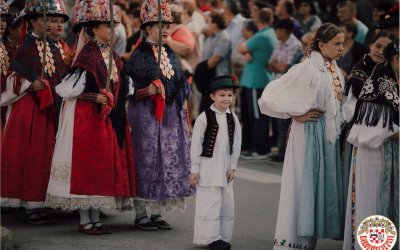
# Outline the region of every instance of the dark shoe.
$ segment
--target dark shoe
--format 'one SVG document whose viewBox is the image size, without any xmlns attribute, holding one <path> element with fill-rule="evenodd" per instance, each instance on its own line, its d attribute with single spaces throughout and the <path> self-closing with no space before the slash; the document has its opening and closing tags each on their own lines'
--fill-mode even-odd
<svg viewBox="0 0 400 250">
<path fill-rule="evenodd" d="M 166 230 L 170 230 L 172 229 L 171 225 L 164 220 L 162 220 L 156 221 L 155 219 L 159 217 L 160 217 L 162 216 L 158 216 L 154 217 L 151 217 L 151 221 L 152 221 L 154 225 L 156 225 L 158 229 Z"/>
<path fill-rule="evenodd" d="M 101 235 L 102 233 L 101 231 L 92 224 L 90 223 L 86 224 L 81 224 L 79 227 L 79 232 L 90 235 Z M 86 228 L 89 224 L 91 226 L 87 228 Z"/>
<path fill-rule="evenodd" d="M 39 213 L 35 212 L 34 213 L 28 214 L 25 213 L 23 218 L 25 222 L 35 225 L 41 225 L 48 224 L 48 221 L 44 218 L 40 216 L 39 217 Z"/>
<path fill-rule="evenodd" d="M 139 223 L 143 218 L 143 217 L 139 219 L 136 219 L 134 223 L 135 227 L 136 227 L 142 230 L 152 231 L 156 231 L 158 228 L 150 219 L 145 223 Z"/>
<path fill-rule="evenodd" d="M 93 223 L 95 226 L 94 227 L 103 234 L 112 234 L 112 230 L 107 227 L 103 226 L 105 225 L 100 224 L 100 226 L 96 226 L 97 223 Z"/>
<path fill-rule="evenodd" d="M 99 218 L 103 219 L 108 217 L 107 213 L 106 215 L 101 209 L 100 211 L 100 217 Z"/>
<path fill-rule="evenodd" d="M 212 250 L 230 250 L 231 248 L 231 244 L 222 240 L 219 240 L 215 241 L 210 244 L 209 245 L 209 249 Z"/>
<path fill-rule="evenodd" d="M 1 207 L 1 214 L 9 214 L 13 213 L 16 209 L 11 207 Z"/>
<path fill-rule="evenodd" d="M 46 224 L 52 224 L 57 222 L 57 220 L 51 217 L 45 212 L 40 212 L 39 214 L 40 218 L 41 218 L 46 221 Z"/>
<path fill-rule="evenodd" d="M 276 162 L 283 162 L 284 160 L 284 156 L 282 156 L 278 154 L 273 154 L 275 155 L 271 155 L 268 159 L 271 161 Z"/>
</svg>

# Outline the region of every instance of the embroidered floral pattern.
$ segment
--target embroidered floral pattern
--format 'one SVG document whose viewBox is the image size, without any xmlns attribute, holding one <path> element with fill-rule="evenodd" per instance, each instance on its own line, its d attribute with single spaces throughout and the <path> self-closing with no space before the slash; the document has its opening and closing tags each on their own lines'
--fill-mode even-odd
<svg viewBox="0 0 400 250">
<path fill-rule="evenodd" d="M 287 240 L 285 239 L 280 240 L 276 239 L 274 241 L 274 246 L 281 246 L 290 248 L 295 249 L 313 250 L 315 250 L 315 246 L 304 244 L 297 243 L 291 242 L 287 242 Z"/>
<path fill-rule="evenodd" d="M 151 212 L 151 214 L 158 214 L 161 212 L 167 214 L 171 214 L 177 207 L 180 211 L 184 212 L 185 211 L 187 206 L 186 199 L 184 198 L 178 198 L 176 199 L 171 199 L 156 201 L 149 200 L 135 199 L 134 203 L 137 210 L 139 206 L 140 207 L 145 208 L 149 208 Z M 135 212 L 140 213 L 140 210 Z"/>
<path fill-rule="evenodd" d="M 362 90 L 361 94 L 368 94 L 372 93 L 374 88 L 372 82 L 372 81 L 369 77 L 369 80 L 368 78 Z"/>
<path fill-rule="evenodd" d="M 45 60 L 44 59 L 43 61 L 44 51 L 44 44 L 42 40 L 36 39 L 35 41 L 39 55 L 41 64 L 44 61 L 44 72 L 48 74 L 48 76 L 52 77 L 52 76 L 55 72 L 54 58 L 50 48 L 50 44 L 46 41 L 46 45 L 45 47 L 46 51 Z"/>
<path fill-rule="evenodd" d="M 371 78 L 367 79 L 366 83 L 365 83 L 361 92 L 362 99 L 370 101 L 370 100 L 374 100 L 379 97 L 377 96 L 384 95 L 386 99 L 390 102 L 397 111 L 399 110 L 399 98 L 397 90 L 397 83 L 391 78 L 390 78 L 386 75 L 382 76 L 377 79 L 378 82 L 378 86 L 374 86 L 373 81 Z M 378 88 L 377 90 L 374 88 Z"/>
<path fill-rule="evenodd" d="M 81 209 L 88 209 L 93 208 L 97 209 L 104 208 L 115 209 L 123 211 L 129 210 L 133 210 L 133 198 L 123 197 L 108 197 L 104 196 L 100 197 L 90 196 L 84 198 L 74 197 L 68 197 L 70 198 L 54 196 L 47 194 L 45 203 L 47 207 L 54 208 L 54 209 L 59 208 L 63 210 L 69 211 Z"/>
<path fill-rule="evenodd" d="M 74 13 L 73 22 L 74 25 L 85 23 L 91 21 L 97 21 L 108 22 L 111 20 L 110 15 L 109 1 L 103 0 L 78 0 L 80 1 L 76 1 L 74 9 L 75 9 Z"/>
<path fill-rule="evenodd" d="M 52 167 L 50 178 L 55 181 L 64 182 L 70 182 L 71 174 L 71 164 L 64 164 L 60 163 L 62 164 L 53 164 Z"/>
<path fill-rule="evenodd" d="M 352 78 L 353 77 L 361 80 L 364 81 L 368 78 L 368 75 L 364 72 L 361 70 L 353 70 L 350 75 L 349 78 Z"/>
<path fill-rule="evenodd" d="M 158 2 L 153 0 L 147 0 L 143 2 L 140 13 L 140 18 L 142 21 L 144 25 L 144 23 L 153 22 L 158 22 L 159 18 L 158 6 Z M 173 20 L 170 8 L 166 0 L 162 0 L 160 1 L 161 9 L 161 17 L 163 22 L 172 22 Z"/>
</svg>

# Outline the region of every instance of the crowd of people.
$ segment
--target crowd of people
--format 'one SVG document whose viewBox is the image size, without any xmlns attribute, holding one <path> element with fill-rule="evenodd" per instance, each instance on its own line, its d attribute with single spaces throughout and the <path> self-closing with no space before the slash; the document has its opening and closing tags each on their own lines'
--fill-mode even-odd
<svg viewBox="0 0 400 250">
<path fill-rule="evenodd" d="M 399 2 L 394 0 L 369 1 L 253 0 L 249 1 L 229 0 L 160 0 L 161 13 L 157 0 L 117 0 L 112 7 L 105 0 L 47 1 L 25 0 L 1 1 L 1 208 L 24 208 L 23 219 L 30 224 L 54 223 L 54 219 L 47 208 L 78 211 L 80 217 L 79 232 L 91 235 L 111 234 L 111 230 L 100 222 L 101 208 L 135 211 L 134 225 L 141 230 L 169 230 L 173 227 L 164 219 L 163 214 L 186 209 L 186 198 L 196 194 L 196 210 L 193 243 L 208 245 L 212 249 L 230 249 L 234 224 L 233 182 L 238 159 L 283 162 L 282 185 L 273 249 L 315 249 L 318 238 L 344 239 L 343 249 L 361 249 L 356 242 L 356 229 L 363 219 L 374 214 L 385 215 L 398 226 L 399 147 Z"/>
</svg>

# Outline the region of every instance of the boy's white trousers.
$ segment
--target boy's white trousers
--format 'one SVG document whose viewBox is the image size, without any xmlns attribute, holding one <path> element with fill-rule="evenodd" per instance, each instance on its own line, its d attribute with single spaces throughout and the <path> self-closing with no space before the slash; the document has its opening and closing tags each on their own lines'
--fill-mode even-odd
<svg viewBox="0 0 400 250">
<path fill-rule="evenodd" d="M 194 236 L 193 243 L 202 245 L 211 243 L 220 239 L 227 242 L 231 242 L 234 225 L 234 208 L 233 185 L 233 180 L 224 187 L 205 187 L 197 186 L 196 197 L 195 213 Z"/>
</svg>

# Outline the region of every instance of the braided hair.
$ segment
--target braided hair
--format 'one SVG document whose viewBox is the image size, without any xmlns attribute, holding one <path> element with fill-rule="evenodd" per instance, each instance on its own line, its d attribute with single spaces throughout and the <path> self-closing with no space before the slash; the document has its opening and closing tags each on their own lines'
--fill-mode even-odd
<svg viewBox="0 0 400 250">
<path fill-rule="evenodd" d="M 336 25 L 332 23 L 325 23 L 318 29 L 314 38 L 311 44 L 311 50 L 316 51 L 320 51 L 319 44 L 319 42 L 327 43 L 329 41 L 333 38 L 338 34 L 343 32 L 341 28 Z"/>
</svg>

